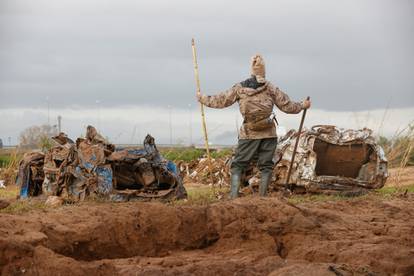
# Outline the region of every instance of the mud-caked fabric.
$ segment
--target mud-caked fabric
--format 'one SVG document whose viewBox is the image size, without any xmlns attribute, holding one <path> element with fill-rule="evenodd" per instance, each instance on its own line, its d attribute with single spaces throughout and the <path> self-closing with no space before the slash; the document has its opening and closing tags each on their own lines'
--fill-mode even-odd
<svg viewBox="0 0 414 276">
<path fill-rule="evenodd" d="M 277 143 L 277 138 L 267 138 L 263 139 L 239 139 L 237 148 L 233 159 L 231 165 L 231 174 L 242 172 L 245 170 L 254 157 L 258 157 L 257 161 L 257 165 L 261 173 L 271 172 L 274 166 L 273 157 L 276 149 Z"/>
<path fill-rule="evenodd" d="M 242 83 L 238 83 L 228 90 L 213 96 L 201 95 L 200 98 L 200 102 L 205 105 L 212 108 L 224 108 L 230 106 L 238 101 L 240 113 L 243 115 L 243 123 L 239 132 L 239 139 L 257 139 L 272 138 L 276 137 L 276 126 L 273 124 L 268 128 L 260 130 L 253 130 L 247 127 L 252 122 L 265 118 L 269 118 L 273 111 L 273 106 L 276 105 L 282 112 L 294 114 L 299 113 L 302 109 L 302 103 L 291 101 L 287 95 L 277 87 L 273 86 L 270 82 L 266 82 L 262 85 L 256 88 L 251 88 L 252 82 L 249 81 Z"/>
</svg>

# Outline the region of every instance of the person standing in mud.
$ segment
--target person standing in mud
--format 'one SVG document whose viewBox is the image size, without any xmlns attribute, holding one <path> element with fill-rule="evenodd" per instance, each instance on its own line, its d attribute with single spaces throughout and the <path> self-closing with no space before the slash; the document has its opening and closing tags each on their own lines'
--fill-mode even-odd
<svg viewBox="0 0 414 276">
<path fill-rule="evenodd" d="M 308 99 L 301 102 L 292 102 L 289 97 L 277 87 L 273 85 L 265 79 L 265 64 L 261 55 L 254 55 L 251 60 L 251 77 L 241 82 L 236 84 L 228 90 L 217 95 L 209 96 L 198 93 L 197 98 L 200 103 L 212 108 L 224 108 L 238 102 L 240 111 L 243 117 L 243 123 L 239 131 L 238 144 L 234 158 L 231 164 L 231 189 L 230 196 L 232 199 L 238 197 L 242 173 L 256 154 L 258 158 L 257 164 L 261 174 L 261 179 L 259 189 L 259 196 L 266 196 L 268 186 L 271 179 L 274 165 L 273 158 L 277 143 L 277 139 L 275 121 L 273 110 L 274 104 L 283 112 L 291 114 L 296 114 L 305 109 L 310 108 L 311 103 Z"/>
</svg>

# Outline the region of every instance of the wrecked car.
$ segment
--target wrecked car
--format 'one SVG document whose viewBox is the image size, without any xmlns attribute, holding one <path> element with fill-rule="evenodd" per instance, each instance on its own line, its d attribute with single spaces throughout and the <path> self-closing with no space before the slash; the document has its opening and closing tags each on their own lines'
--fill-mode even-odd
<svg viewBox="0 0 414 276">
<path fill-rule="evenodd" d="M 182 199 L 187 197 L 187 194 L 176 166 L 173 162 L 163 158 L 156 147 L 154 138 L 148 134 L 144 141 L 144 149 L 129 148 L 116 150 L 106 159 L 111 166 L 114 175 L 114 179 L 113 183 L 114 187 L 117 191 L 113 196 L 113 200 L 129 200 L 132 198 L 143 198 Z"/>
<path fill-rule="evenodd" d="M 364 191 L 383 187 L 388 176 L 387 161 L 383 150 L 376 142 L 372 134 L 372 130 L 366 128 L 359 130 L 343 129 L 330 125 L 315 125 L 310 130 L 305 129 L 300 134 L 296 131 L 292 130 L 279 140 L 274 158 L 275 164 L 271 188 L 277 190 L 281 188 L 287 188 L 295 192 L 322 193 L 342 193 Z M 291 160 L 295 142 L 299 134 L 299 142 L 292 170 L 290 183 L 286 183 L 287 174 Z M 259 173 L 254 174 L 248 181 L 250 187 L 258 185 Z"/>
<path fill-rule="evenodd" d="M 20 197 L 36 196 L 42 194 L 49 196 L 60 196 L 74 201 L 83 200 L 89 196 L 98 196 L 107 197 L 115 201 L 125 201 L 137 199 L 181 199 L 187 196 L 186 192 L 174 163 L 163 158 L 156 147 L 154 138 L 148 134 L 144 141 L 144 148 L 116 149 L 114 145 L 107 142 L 92 126 L 87 126 L 86 138 L 78 138 L 76 144 L 63 133 L 51 138 L 53 145 L 46 153 L 26 153 L 19 167 L 19 175 L 17 183 L 21 185 Z"/>
</svg>

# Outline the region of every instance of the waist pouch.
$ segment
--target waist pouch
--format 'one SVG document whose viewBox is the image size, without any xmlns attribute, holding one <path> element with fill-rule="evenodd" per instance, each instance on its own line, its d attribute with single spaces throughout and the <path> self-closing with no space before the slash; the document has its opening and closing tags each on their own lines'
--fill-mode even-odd
<svg viewBox="0 0 414 276">
<path fill-rule="evenodd" d="M 253 122 L 247 122 L 245 123 L 245 127 L 249 130 L 256 131 L 260 131 L 268 129 L 273 127 L 274 125 L 273 119 L 269 117 Z"/>
</svg>

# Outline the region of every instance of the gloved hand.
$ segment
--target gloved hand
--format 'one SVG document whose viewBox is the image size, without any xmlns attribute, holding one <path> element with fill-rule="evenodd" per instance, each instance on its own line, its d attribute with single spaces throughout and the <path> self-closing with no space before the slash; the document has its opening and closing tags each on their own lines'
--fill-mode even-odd
<svg viewBox="0 0 414 276">
<path fill-rule="evenodd" d="M 307 99 L 305 99 L 302 103 L 302 107 L 303 109 L 307 109 L 311 107 L 311 101 Z"/>
</svg>

